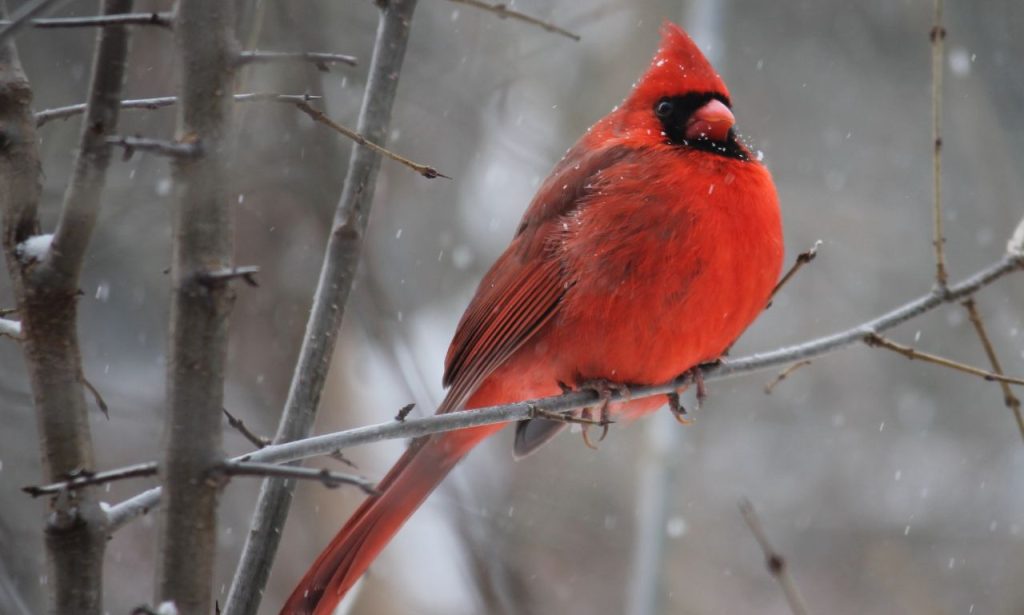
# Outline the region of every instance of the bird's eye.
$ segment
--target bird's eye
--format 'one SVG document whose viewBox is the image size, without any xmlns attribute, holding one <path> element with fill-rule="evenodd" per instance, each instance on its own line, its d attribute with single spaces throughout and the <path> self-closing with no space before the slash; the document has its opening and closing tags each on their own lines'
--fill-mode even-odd
<svg viewBox="0 0 1024 615">
<path fill-rule="evenodd" d="M 673 103 L 668 100 L 662 100 L 656 104 L 655 109 L 656 115 L 660 118 L 666 118 L 672 114 L 673 108 Z"/>
</svg>

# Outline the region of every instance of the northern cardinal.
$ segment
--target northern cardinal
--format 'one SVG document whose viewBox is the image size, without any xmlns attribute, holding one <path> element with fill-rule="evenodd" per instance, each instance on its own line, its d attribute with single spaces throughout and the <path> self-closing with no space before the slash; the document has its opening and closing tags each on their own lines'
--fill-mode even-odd
<svg viewBox="0 0 1024 615">
<path fill-rule="evenodd" d="M 783 241 L 777 194 L 769 172 L 736 137 L 727 87 L 685 31 L 667 22 L 653 62 L 622 104 L 588 130 L 555 167 L 530 204 L 510 244 L 483 279 L 458 326 L 446 358 L 444 384 L 450 388 L 437 413 L 454 412 L 559 394 L 562 386 L 600 388 L 664 382 L 702 363 L 718 358 L 765 307 L 782 267 Z M 449 472 L 481 440 L 505 427 L 499 424 L 422 437 L 413 442 L 379 485 L 379 494 L 367 498 L 305 574 L 285 604 L 281 613 L 329 614 L 405 522 Z M 517 456 L 529 453 L 552 436 L 565 423 L 536 419 L 518 425 L 514 446 Z M 653 397 L 605 405 L 612 417 L 628 418 L 656 410 L 664 399 Z"/>
</svg>

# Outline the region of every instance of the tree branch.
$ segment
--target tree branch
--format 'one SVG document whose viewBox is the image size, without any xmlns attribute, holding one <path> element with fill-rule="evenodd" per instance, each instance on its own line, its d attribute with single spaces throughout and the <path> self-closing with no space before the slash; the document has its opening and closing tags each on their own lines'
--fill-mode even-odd
<svg viewBox="0 0 1024 615">
<path fill-rule="evenodd" d="M 252 461 L 268 463 L 284 463 L 332 453 L 351 447 L 390 439 L 409 438 L 484 425 L 522 420 L 536 415 L 537 411 L 567 413 L 593 404 L 598 398 L 594 391 L 584 390 L 546 398 L 421 418 L 410 418 L 291 441 L 276 440 L 277 444 L 234 458 L 239 461 Z M 1009 255 L 948 289 L 948 294 L 934 291 L 898 307 L 872 320 L 836 333 L 772 351 L 702 366 L 704 381 L 713 381 L 774 368 L 825 355 L 862 342 L 866 334 L 884 332 L 945 304 L 964 299 L 1008 274 L 1022 268 L 1024 261 L 1021 256 Z M 116 528 L 131 520 L 137 513 L 153 506 L 160 498 L 159 489 L 152 489 L 112 507 L 109 512 L 111 525 Z M 632 400 L 671 393 L 692 383 L 692 374 L 688 373 L 665 383 L 649 386 L 631 386 L 628 397 Z M 618 401 L 625 395 L 620 391 L 612 391 L 609 401 Z M 311 413 L 309 406 L 301 409 Z"/>
<path fill-rule="evenodd" d="M 768 304 L 770 305 L 773 299 L 788 282 L 794 277 L 797 272 L 816 258 L 818 250 L 822 243 L 822 240 L 817 240 L 809 250 L 799 254 L 790 269 L 786 272 L 773 289 L 769 298 Z"/>
<path fill-rule="evenodd" d="M 244 93 L 233 95 L 234 102 L 273 102 L 293 104 L 299 102 L 307 102 L 321 98 L 306 94 L 292 95 L 269 93 Z M 35 113 L 36 126 L 39 127 L 52 121 L 60 119 L 65 119 L 82 114 L 86 110 L 87 104 L 81 103 L 73 105 L 43 110 Z M 155 110 L 177 104 L 178 100 L 175 96 L 126 100 L 120 102 L 121 109 L 138 109 Z"/>
<path fill-rule="evenodd" d="M 61 213 L 45 263 L 68 293 L 76 290 L 86 250 L 99 215 L 111 150 L 106 137 L 117 127 L 129 39 L 129 30 L 123 27 L 110 27 L 97 31 L 97 44 L 92 70 L 85 121 L 83 122 L 73 174 L 64 196 Z M 116 14 L 132 9 L 132 0 L 103 0 L 103 14 Z"/>
<path fill-rule="evenodd" d="M 358 262 L 381 161 L 380 153 L 358 143 L 352 151 L 342 194 L 335 215 L 309 319 L 275 441 L 281 443 L 308 437 L 312 428 Z M 380 17 L 366 86 L 356 131 L 374 144 L 385 143 L 415 6 L 417 0 L 391 0 L 380 4 Z M 280 541 L 280 529 L 286 520 L 294 488 L 287 480 L 267 479 L 262 486 L 251 526 L 224 608 L 224 615 L 243 615 L 256 612 Z"/>
<path fill-rule="evenodd" d="M 52 253 L 49 240 L 44 240 L 37 258 L 22 258 L 26 241 L 41 234 L 38 216 L 41 165 L 31 108 L 32 92 L 10 38 L 34 16 L 52 7 L 55 2 L 27 2 L 0 34 L 0 81 L 0 204 L 3 210 L 3 246 L 21 321 L 18 325 L 37 418 L 44 478 L 50 483 L 95 466 L 87 406 L 81 378 L 82 364 L 77 335 L 77 288 L 67 276 L 53 275 L 53 269 L 46 265 Z M 102 612 L 102 576 L 107 518 L 91 489 L 83 489 L 53 500 L 44 531 L 50 582 L 50 612 L 96 615 Z M 89 102 L 95 103 L 102 88 L 94 78 Z M 105 51 L 99 48 L 97 58 Z"/>
<path fill-rule="evenodd" d="M 333 472 L 326 469 L 307 468 L 294 466 L 242 461 L 229 461 L 213 471 L 228 476 L 252 476 L 273 477 L 320 481 L 325 487 L 334 488 L 344 485 L 351 485 L 359 487 L 363 492 L 369 495 L 376 495 L 374 482 L 362 477 L 350 474 Z"/>
<path fill-rule="evenodd" d="M 968 298 L 963 304 L 968 313 L 969 318 L 981 342 L 987 357 L 994 373 L 1002 375 L 1004 372 L 993 345 L 988 335 L 981 317 L 973 298 Z M 1008 382 L 1000 381 L 1000 385 L 1004 396 L 1004 403 L 1014 416 L 1020 435 L 1024 440 L 1024 417 L 1021 410 L 1021 400 L 1014 394 Z"/>
<path fill-rule="evenodd" d="M 24 486 L 21 490 L 34 497 L 59 493 L 65 491 L 72 491 L 83 487 L 101 484 L 132 478 L 155 476 L 158 470 L 157 462 L 146 462 L 109 471 L 92 473 L 88 472 L 80 472 L 75 476 L 65 481 L 39 486 Z"/>
<path fill-rule="evenodd" d="M 164 439 L 166 448 L 161 470 L 166 499 L 159 526 L 158 568 L 155 603 L 173 602 L 180 613 L 209 613 L 213 611 L 212 589 L 217 540 L 217 512 L 219 485 L 207 479 L 211 470 L 221 464 L 223 391 L 227 357 L 228 319 L 234 296 L 231 284 L 204 285 L 198 279 L 204 272 L 231 268 L 233 224 L 231 210 L 227 143 L 231 117 L 234 61 L 232 2 L 210 2 L 206 0 L 181 0 L 178 4 L 174 35 L 184 71 L 181 89 L 177 141 L 201 142 L 201 156 L 179 156 L 174 159 L 175 199 L 171 276 L 172 290 L 167 372 L 167 408 Z"/>
<path fill-rule="evenodd" d="M 417 163 L 372 142 L 358 132 L 336 123 L 324 113 L 314 108 L 306 102 L 302 101 L 294 103 L 296 107 L 305 113 L 316 122 L 323 124 L 342 134 L 357 143 L 410 168 L 428 179 L 440 177 L 451 179 L 450 177 L 441 173 L 434 168 L 430 166 Z"/>
<path fill-rule="evenodd" d="M 874 333 L 868 333 L 864 339 L 865 343 L 870 346 L 883 348 L 894 352 L 912 360 L 918 360 L 946 367 L 960 372 L 978 376 L 986 380 L 1010 384 L 1024 385 L 1024 379 L 1006 376 L 961 363 L 947 358 L 917 350 L 911 347 L 900 344 Z"/>
<path fill-rule="evenodd" d="M 177 159 L 196 158 L 200 156 L 201 152 L 200 142 L 195 141 L 187 142 L 172 141 L 142 137 L 124 136 L 110 136 L 105 139 L 106 144 L 120 147 L 124 149 L 124 159 L 130 159 L 136 151 L 148 152 Z"/>
<path fill-rule="evenodd" d="M 297 52 L 263 51 L 242 51 L 236 59 L 239 66 L 254 64 L 290 62 L 304 62 L 313 63 L 320 71 L 329 72 L 330 64 L 344 64 L 350 66 L 357 66 L 357 60 L 354 56 L 342 54 L 313 52 Z"/>
<path fill-rule="evenodd" d="M 33 19 L 55 8 L 59 4 L 67 0 L 31 0 L 21 5 L 18 10 L 13 13 L 5 25 L 0 31 L 0 45 L 4 45 L 25 28 L 30 25 Z M 3 11 L 6 12 L 6 6 Z"/>
<path fill-rule="evenodd" d="M 150 12 L 148 13 L 134 13 L 106 14 L 97 16 L 52 18 L 40 18 L 30 20 L 30 25 L 35 28 L 44 29 L 75 28 L 82 27 L 112 27 L 136 25 L 146 26 L 150 25 L 171 28 L 173 14 L 169 12 Z M 1 21 L 0 26 L 7 26 L 12 22 L 6 21 Z"/>
<path fill-rule="evenodd" d="M 789 572 L 786 559 L 777 551 L 773 548 L 767 536 L 751 502 L 745 498 L 740 501 L 739 507 L 743 517 L 763 552 L 769 573 L 776 579 L 784 593 L 793 615 L 808 615 L 808 610 L 804 600 Z"/>
<path fill-rule="evenodd" d="M 492 13 L 503 19 L 508 18 L 530 24 L 541 28 L 549 32 L 556 33 L 576 41 L 580 41 L 581 37 L 574 33 L 558 26 L 521 12 L 511 9 L 504 3 L 492 4 L 478 0 L 448 0 L 454 3 L 467 5 L 482 10 Z"/>
</svg>

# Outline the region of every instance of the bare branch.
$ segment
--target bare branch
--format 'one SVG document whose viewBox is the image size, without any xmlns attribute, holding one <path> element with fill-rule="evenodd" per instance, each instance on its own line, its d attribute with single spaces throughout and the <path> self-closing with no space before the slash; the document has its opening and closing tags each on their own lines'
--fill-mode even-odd
<svg viewBox="0 0 1024 615">
<path fill-rule="evenodd" d="M 792 373 L 802 368 L 810 365 L 812 361 L 806 358 L 805 360 L 799 361 L 791 365 L 782 371 L 770 382 L 765 385 L 764 390 L 765 394 L 771 394 L 776 386 L 784 380 L 788 378 Z"/>
<path fill-rule="evenodd" d="M 196 158 L 200 155 L 201 149 L 198 142 L 182 142 L 130 136 L 111 136 L 104 139 L 107 144 L 124 148 L 124 160 L 130 159 L 136 151 L 148 152 L 179 159 Z"/>
<path fill-rule="evenodd" d="M 240 66 L 254 64 L 290 62 L 305 62 L 314 64 L 319 71 L 328 72 L 331 64 L 344 64 L 350 66 L 357 66 L 357 60 L 354 56 L 342 54 L 310 52 L 257 51 L 244 51 L 239 54 L 237 61 Z"/>
<path fill-rule="evenodd" d="M 1011 377 L 978 368 L 936 355 L 920 351 L 908 346 L 902 345 L 874 333 L 866 334 L 864 340 L 868 346 L 883 348 L 898 353 L 911 360 L 918 360 L 942 366 L 965 373 L 981 377 L 986 380 L 1011 384 L 1024 385 L 1024 379 Z"/>
<path fill-rule="evenodd" d="M 245 93 L 233 95 L 234 102 L 272 102 L 293 104 L 299 102 L 307 102 L 321 98 L 306 94 L 290 95 L 271 93 Z M 42 126 L 54 120 L 65 119 L 82 114 L 86 109 L 86 104 L 82 103 L 63 107 L 43 110 L 35 113 L 36 127 Z M 136 109 L 155 110 L 177 104 L 177 97 L 169 96 L 156 98 L 125 100 L 120 102 L 121 109 Z"/>
<path fill-rule="evenodd" d="M 822 243 L 822 241 L 818 239 L 810 249 L 798 255 L 794 263 L 790 268 L 783 276 L 772 291 L 768 302 L 769 306 L 774 298 L 780 291 L 795 275 L 800 269 L 811 262 L 816 258 L 818 250 Z"/>
<path fill-rule="evenodd" d="M 31 0 L 21 5 L 18 10 L 13 13 L 10 18 L 0 31 L 0 45 L 5 44 L 25 28 L 31 25 L 33 19 L 55 8 L 66 0 Z"/>
<path fill-rule="evenodd" d="M 172 601 L 181 613 L 212 613 L 217 537 L 218 484 L 208 480 L 210 470 L 222 464 L 222 407 L 227 356 L 228 322 L 234 295 L 231 284 L 203 285 L 196 279 L 204 272 L 231 269 L 233 225 L 228 168 L 228 152 L 234 69 L 233 2 L 210 2 L 206 0 L 181 0 L 178 4 L 175 26 L 175 39 L 184 72 L 179 96 L 181 101 L 177 133 L 179 142 L 201 140 L 202 152 L 189 144 L 188 155 L 174 157 L 175 197 L 171 275 L 172 290 L 167 369 L 167 407 L 165 427 L 165 456 L 160 468 L 167 497 L 160 520 L 156 603 Z"/>
<path fill-rule="evenodd" d="M 1001 375 L 1004 373 L 1002 367 L 973 298 L 963 301 L 964 308 L 968 311 L 969 318 L 981 342 L 994 372 Z M 1022 415 L 1020 399 L 1015 395 L 1007 382 L 999 381 L 1004 397 L 1004 403 L 1014 416 L 1020 435 L 1024 440 L 1024 419 Z"/>
<path fill-rule="evenodd" d="M 247 440 L 258 449 L 263 448 L 271 443 L 269 439 L 258 435 L 251 431 L 242 420 L 235 417 L 226 409 L 222 409 L 223 413 L 226 417 L 230 426 L 236 430 Z"/>
<path fill-rule="evenodd" d="M 549 32 L 556 33 L 576 41 L 580 41 L 581 37 L 574 33 L 558 26 L 521 12 L 511 9 L 505 3 L 492 4 L 478 0 L 448 0 L 455 3 L 467 5 L 476 8 L 492 13 L 503 19 L 508 18 L 530 24 L 541 28 Z"/>
<path fill-rule="evenodd" d="M 592 405 L 598 398 L 594 391 L 583 390 L 546 398 L 421 418 L 409 418 L 404 421 L 393 421 L 292 441 L 277 439 L 278 443 L 239 457 L 234 460 L 274 463 L 284 463 L 333 453 L 339 450 L 389 439 L 408 438 L 484 425 L 522 420 L 534 416 L 538 410 L 555 413 L 565 413 Z M 945 304 L 963 299 L 1010 273 L 1022 268 L 1022 260 L 1016 256 L 1007 256 L 948 289 L 948 293 L 932 292 L 900 306 L 874 319 L 848 329 L 799 344 L 731 360 L 724 360 L 701 367 L 704 380 L 713 381 L 774 368 L 825 355 L 862 342 L 867 334 L 884 332 Z M 152 507 L 160 498 L 159 488 L 142 493 L 110 509 L 110 524 L 116 528 L 137 516 L 138 511 Z M 631 400 L 672 393 L 693 382 L 692 371 L 669 382 L 651 386 L 631 386 L 628 393 Z M 610 401 L 617 401 L 623 397 L 623 391 L 613 391 L 609 396 Z M 308 413 L 310 405 L 303 408 Z"/>
<path fill-rule="evenodd" d="M 82 126 L 73 174 L 64 196 L 60 218 L 53 236 L 52 248 L 47 252 L 46 265 L 68 293 L 76 290 L 86 251 L 99 215 L 110 155 L 108 136 L 117 128 L 129 40 L 128 29 L 121 27 L 111 27 L 96 32 L 97 44 L 93 62 L 85 121 Z M 114 14 L 131 8 L 133 0 L 106 0 L 103 4 L 104 13 Z"/>
<path fill-rule="evenodd" d="M 48 29 L 91 27 L 146 26 L 155 26 L 171 28 L 173 14 L 168 12 L 151 12 L 147 13 L 127 13 L 82 17 L 44 18 L 32 19 L 30 25 L 35 28 Z M 7 26 L 12 22 L 6 21 L 0 21 L 0 26 Z"/>
<path fill-rule="evenodd" d="M 785 558 L 773 548 L 767 536 L 751 502 L 745 498 L 740 501 L 739 507 L 744 519 L 761 548 L 764 554 L 768 570 L 772 576 L 778 582 L 784 593 L 793 615 L 808 615 L 808 609 L 789 571 Z"/>
<path fill-rule="evenodd" d="M 944 66 L 944 43 L 946 31 L 943 25 L 943 0 L 934 0 L 934 23 L 930 33 L 932 52 L 932 126 L 933 148 L 933 242 L 935 253 L 937 287 L 941 289 L 946 287 L 948 280 L 948 274 L 946 269 L 944 249 L 945 239 L 943 229 L 941 179 L 942 160 L 941 156 L 942 144 L 941 127 L 942 123 L 941 112 L 942 85 Z"/>
<path fill-rule="evenodd" d="M 40 486 L 24 486 L 21 490 L 34 497 L 79 489 L 86 486 L 96 485 L 133 478 L 155 476 L 158 470 L 156 462 L 146 462 L 109 471 L 92 473 L 87 471 L 80 471 L 67 480 Z"/>
<path fill-rule="evenodd" d="M 305 468 L 303 467 L 243 461 L 229 461 L 213 471 L 229 476 L 253 476 L 287 478 L 318 481 L 328 488 L 334 488 L 344 485 L 351 485 L 359 487 L 363 492 L 369 495 L 376 495 L 376 491 L 374 482 L 362 477 L 350 474 L 333 472 L 326 469 Z"/>
<path fill-rule="evenodd" d="M 380 18 L 357 128 L 366 142 L 353 147 L 340 200 L 337 207 L 304 338 L 275 440 L 279 443 L 308 437 L 313 425 L 359 259 L 368 216 L 372 206 L 381 153 L 366 145 L 385 143 L 411 25 L 416 0 L 392 0 L 379 4 Z M 279 528 L 283 527 L 290 506 L 294 485 L 282 479 L 268 479 L 263 483 L 251 526 L 224 608 L 225 615 L 245 615 L 257 611 L 280 540 Z"/>
<path fill-rule="evenodd" d="M 323 124 L 342 134 L 357 143 L 410 168 L 426 178 L 430 179 L 438 177 L 451 178 L 439 172 L 433 167 L 414 162 L 371 141 L 357 132 L 335 122 L 324 113 L 314 108 L 306 102 L 296 102 L 295 105 L 315 121 Z"/>
</svg>

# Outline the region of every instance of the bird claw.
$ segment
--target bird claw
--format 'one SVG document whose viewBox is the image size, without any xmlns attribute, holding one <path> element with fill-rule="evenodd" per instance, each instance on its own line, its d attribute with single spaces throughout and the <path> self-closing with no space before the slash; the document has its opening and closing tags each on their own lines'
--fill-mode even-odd
<svg viewBox="0 0 1024 615">
<path fill-rule="evenodd" d="M 674 391 L 666 394 L 668 401 L 668 407 L 676 421 L 682 425 L 688 425 L 694 421 L 687 417 L 687 412 L 684 406 L 680 403 L 679 393 Z"/>
<path fill-rule="evenodd" d="M 615 422 L 610 419 L 610 404 L 613 393 L 620 392 L 627 401 L 631 395 L 627 385 L 610 381 L 605 379 L 593 379 L 582 382 L 578 388 L 591 390 L 599 396 L 599 404 L 597 408 L 600 418 L 595 420 L 593 410 L 589 408 L 584 408 L 577 417 L 569 417 L 565 415 L 558 415 L 559 419 L 568 422 L 579 423 L 582 427 L 582 435 L 585 445 L 589 448 L 597 450 L 597 446 L 591 441 L 589 430 L 591 426 L 598 426 L 603 429 L 597 440 L 598 444 L 604 440 L 609 432 L 609 426 Z M 560 380 L 558 384 L 564 394 L 574 390 Z"/>
</svg>

